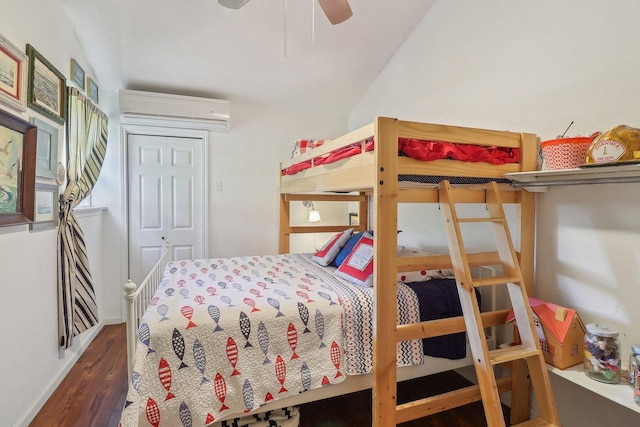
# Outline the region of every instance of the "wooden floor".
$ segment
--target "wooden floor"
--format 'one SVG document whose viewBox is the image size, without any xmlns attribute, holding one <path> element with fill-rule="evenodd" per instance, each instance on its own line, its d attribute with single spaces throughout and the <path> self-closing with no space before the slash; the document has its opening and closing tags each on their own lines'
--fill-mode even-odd
<svg viewBox="0 0 640 427">
<path fill-rule="evenodd" d="M 30 425 L 34 427 L 117 427 L 126 394 L 127 385 L 126 362 L 126 342 L 124 325 L 113 325 L 104 327 Z M 371 391 L 369 390 L 301 405 L 300 410 L 301 416 L 300 427 L 371 427 Z M 399 403 L 451 390 L 470 384 L 464 378 L 453 372 L 446 372 L 428 377 L 404 382 L 399 385 L 398 392 Z M 472 404 L 418 420 L 401 424 L 402 427 L 426 426 L 437 427 L 477 427 L 486 426 L 482 404 L 477 402 Z M 505 416 L 508 420 L 508 408 L 505 408 Z"/>
</svg>

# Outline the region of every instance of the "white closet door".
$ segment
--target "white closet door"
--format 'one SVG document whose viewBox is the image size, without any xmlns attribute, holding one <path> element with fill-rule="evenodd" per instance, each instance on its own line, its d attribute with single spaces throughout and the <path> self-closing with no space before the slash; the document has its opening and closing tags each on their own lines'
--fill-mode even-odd
<svg viewBox="0 0 640 427">
<path fill-rule="evenodd" d="M 161 255 L 167 240 L 171 241 L 174 259 L 199 258 L 204 256 L 204 206 L 203 181 L 204 163 L 203 140 L 199 138 L 170 137 L 164 136 L 129 134 L 127 138 L 128 156 L 128 175 L 129 179 L 128 194 L 129 218 L 129 275 L 134 282 L 140 283 L 146 274 Z"/>
</svg>

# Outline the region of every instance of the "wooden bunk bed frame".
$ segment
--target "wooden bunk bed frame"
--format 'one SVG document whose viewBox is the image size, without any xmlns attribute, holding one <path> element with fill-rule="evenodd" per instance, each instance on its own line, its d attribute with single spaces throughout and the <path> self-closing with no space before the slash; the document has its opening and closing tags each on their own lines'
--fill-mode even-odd
<svg viewBox="0 0 640 427">
<path fill-rule="evenodd" d="M 310 226 L 294 227 L 290 225 L 290 202 L 295 201 L 358 201 L 360 225 L 355 227 L 358 232 L 368 229 L 369 207 L 373 208 L 373 228 L 375 232 L 375 259 L 386 261 L 374 264 L 374 284 L 376 296 L 376 334 L 374 338 L 373 407 L 373 426 L 385 427 L 481 400 L 477 385 L 418 402 L 396 405 L 397 373 L 395 348 L 398 341 L 436 336 L 466 331 L 463 317 L 443 319 L 410 325 L 396 325 L 396 272 L 430 269 L 451 268 L 450 255 L 426 256 L 399 259 L 397 255 L 398 203 L 439 203 L 438 184 L 423 187 L 407 186 L 398 180 L 398 175 L 415 175 L 504 179 L 504 173 L 536 171 L 537 138 L 534 134 L 497 131 L 405 121 L 378 116 L 373 123 L 332 140 L 317 148 L 281 164 L 281 170 L 302 161 L 309 160 L 335 150 L 374 137 L 375 150 L 329 164 L 310 168 L 294 175 L 282 175 L 280 182 L 280 254 L 289 252 L 290 235 L 300 233 L 334 232 L 344 230 L 346 226 Z M 452 160 L 421 161 L 398 156 L 398 141 L 400 137 L 417 139 L 479 145 L 517 148 L 521 151 L 519 163 L 496 165 L 479 162 L 471 163 Z M 518 256 L 527 294 L 533 295 L 535 219 L 535 195 L 503 184 L 499 188 L 503 203 L 517 203 L 520 224 Z M 525 363 L 511 362 L 511 380 L 500 380 L 499 389 L 512 391 L 511 423 L 519 423 L 530 418 L 530 384 Z M 458 202 L 485 203 L 484 186 L 470 185 L 457 192 Z M 501 264 L 496 252 L 468 254 L 469 265 L 477 266 Z M 509 310 L 499 310 L 482 314 L 485 327 L 504 323 Z"/>
</svg>

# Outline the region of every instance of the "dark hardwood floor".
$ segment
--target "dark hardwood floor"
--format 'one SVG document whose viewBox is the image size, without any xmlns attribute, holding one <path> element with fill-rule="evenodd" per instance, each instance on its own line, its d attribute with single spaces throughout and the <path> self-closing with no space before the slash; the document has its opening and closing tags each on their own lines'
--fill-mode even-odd
<svg viewBox="0 0 640 427">
<path fill-rule="evenodd" d="M 125 325 L 112 325 L 104 327 L 29 426 L 38 427 L 117 427 L 127 390 Z M 371 427 L 371 390 L 360 392 L 301 405 L 300 427 Z M 470 384 L 467 380 L 454 372 L 447 372 L 401 383 L 398 388 L 398 399 L 400 403 L 452 390 Z M 487 426 L 481 401 L 428 417 L 401 424 L 402 427 L 476 427 Z M 505 408 L 505 416 L 508 420 L 508 408 Z"/>
</svg>

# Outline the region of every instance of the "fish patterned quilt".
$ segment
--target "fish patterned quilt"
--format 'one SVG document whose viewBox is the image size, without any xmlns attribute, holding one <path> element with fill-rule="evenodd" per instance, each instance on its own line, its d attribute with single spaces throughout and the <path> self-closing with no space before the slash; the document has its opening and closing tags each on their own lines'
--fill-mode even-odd
<svg viewBox="0 0 640 427">
<path fill-rule="evenodd" d="M 131 381 L 120 423 L 122 427 L 145 426 L 206 426 L 223 419 L 240 416 L 274 400 L 343 381 L 346 375 L 372 372 L 373 289 L 354 285 L 334 275 L 330 270 L 315 263 L 305 253 L 280 255 L 173 261 L 167 265 L 162 281 L 141 320 Z M 419 321 L 417 297 L 402 284 L 399 288 L 399 318 L 402 323 Z M 417 340 L 398 344 L 398 364 L 419 364 L 423 361 L 421 343 Z"/>
</svg>

